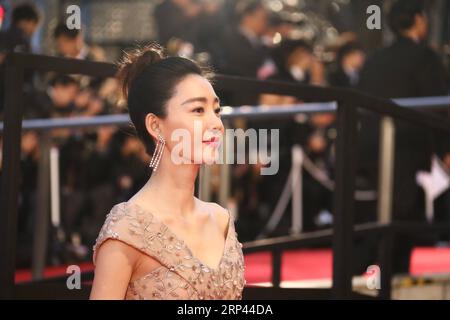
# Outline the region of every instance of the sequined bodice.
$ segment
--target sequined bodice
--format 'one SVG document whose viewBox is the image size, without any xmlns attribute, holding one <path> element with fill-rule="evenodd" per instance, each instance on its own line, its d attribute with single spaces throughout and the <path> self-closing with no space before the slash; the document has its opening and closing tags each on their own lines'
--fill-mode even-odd
<svg viewBox="0 0 450 320">
<path fill-rule="evenodd" d="M 129 283 L 125 299 L 241 299 L 243 288 L 246 282 L 244 278 L 244 262 L 242 250 L 242 244 L 238 241 L 234 223 L 234 218 L 231 213 L 226 237 L 223 255 L 217 268 L 208 267 L 193 255 L 186 243 L 170 230 L 167 225 L 160 221 L 153 214 L 130 202 L 123 202 L 114 206 L 108 214 L 94 246 L 94 265 L 96 260 L 96 251 L 103 242 L 110 238 L 119 240 L 137 249 L 158 261 L 160 265 L 143 277 Z"/>
</svg>

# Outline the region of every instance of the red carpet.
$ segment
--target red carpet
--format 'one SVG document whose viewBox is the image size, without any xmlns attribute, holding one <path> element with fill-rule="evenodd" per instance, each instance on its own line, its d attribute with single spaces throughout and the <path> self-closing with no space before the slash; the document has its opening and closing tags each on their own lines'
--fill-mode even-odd
<svg viewBox="0 0 450 320">
<path fill-rule="evenodd" d="M 44 278 L 47 278 L 58 277 L 66 275 L 67 265 L 62 265 L 64 266 L 47 267 L 44 271 Z M 16 271 L 15 276 L 15 282 L 17 283 L 22 282 L 29 281 L 32 279 L 32 275 L 31 270 L 27 269 L 28 270 L 20 270 Z M 93 270 L 93 266 L 90 262 L 86 262 L 84 263 L 78 264 L 82 272 Z"/>
<path fill-rule="evenodd" d="M 296 280 L 330 279 L 332 275 L 332 253 L 330 249 L 325 249 L 319 250 L 316 249 L 312 250 L 300 250 L 286 251 L 282 256 L 282 272 L 281 277 L 283 281 Z M 418 247 L 413 250 L 410 269 L 411 274 L 416 275 L 431 273 L 450 273 L 450 248 L 431 248 L 427 247 L 423 248 Z M 248 284 L 259 282 L 271 282 L 271 256 L 269 252 L 261 253 L 249 254 L 245 256 L 246 272 L 245 276 Z"/>
<path fill-rule="evenodd" d="M 300 280 L 327 279 L 331 278 L 332 272 L 332 255 L 330 249 L 314 249 L 312 250 L 299 250 L 285 251 L 282 256 L 282 280 Z M 410 270 L 413 275 L 418 275 L 428 273 L 450 273 L 450 248 L 438 248 L 420 247 L 413 250 Z M 270 282 L 271 276 L 271 256 L 269 252 L 258 253 L 245 255 L 245 266 L 246 264 L 245 276 L 248 284 L 259 282 Z M 47 277 L 63 276 L 66 272 L 66 266 L 45 268 L 44 276 Z M 16 282 L 31 281 L 31 270 L 18 270 L 16 273 Z M 92 270 L 93 266 L 89 263 L 84 263 L 79 265 L 82 271 Z"/>
<path fill-rule="evenodd" d="M 327 249 L 318 250 L 299 250 L 285 251 L 282 256 L 282 271 L 281 278 L 283 281 L 288 280 L 295 280 L 318 279 L 330 278 L 332 273 L 332 259 L 331 250 Z M 268 252 L 245 255 L 246 272 L 245 276 L 248 284 L 258 282 L 271 282 L 271 254 Z"/>
<path fill-rule="evenodd" d="M 429 248 L 426 247 L 422 248 L 415 248 L 412 254 L 411 264 L 410 268 L 410 272 L 415 275 L 418 275 L 426 273 L 450 273 L 450 248 Z"/>
</svg>

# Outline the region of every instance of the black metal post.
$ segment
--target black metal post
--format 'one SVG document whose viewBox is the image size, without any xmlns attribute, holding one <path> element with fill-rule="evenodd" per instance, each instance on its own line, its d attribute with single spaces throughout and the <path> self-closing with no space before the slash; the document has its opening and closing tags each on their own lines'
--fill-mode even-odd
<svg viewBox="0 0 450 320">
<path fill-rule="evenodd" d="M 380 247 L 380 264 L 381 286 L 378 297 L 382 299 L 388 300 L 391 299 L 392 281 L 392 274 L 393 276 L 392 268 L 393 250 L 392 252 L 393 244 L 393 235 L 392 230 L 390 227 L 382 236 Z"/>
<path fill-rule="evenodd" d="M 339 103 L 337 111 L 337 131 L 336 154 L 336 180 L 334 196 L 334 219 L 332 244 L 333 250 L 333 278 L 332 297 L 336 299 L 347 299 L 351 297 L 352 293 L 352 261 L 353 229 L 354 217 L 353 219 L 354 202 L 355 180 L 356 145 L 357 127 L 356 110 L 352 105 Z"/>
<path fill-rule="evenodd" d="M 22 115 L 23 109 L 22 89 L 23 85 L 23 68 L 15 63 L 13 56 L 8 56 L 6 60 L 6 65 L 4 77 L 5 81 L 4 122 L 3 147 L 3 158 L 0 197 L 1 210 L 0 217 L 1 221 L 0 228 L 0 299 L 9 299 L 13 298 L 14 288 L 14 280 L 16 249 L 17 218 L 18 206 L 18 197 L 20 166 L 20 154 Z"/>
<path fill-rule="evenodd" d="M 282 251 L 278 249 L 276 249 L 272 251 L 272 285 L 275 289 L 280 287 L 281 277 L 281 270 L 282 256 L 281 258 Z"/>
</svg>

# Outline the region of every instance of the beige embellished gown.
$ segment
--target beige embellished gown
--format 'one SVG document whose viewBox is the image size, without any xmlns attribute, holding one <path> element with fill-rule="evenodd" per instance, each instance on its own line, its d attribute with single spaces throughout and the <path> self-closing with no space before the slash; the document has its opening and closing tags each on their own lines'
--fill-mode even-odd
<svg viewBox="0 0 450 320">
<path fill-rule="evenodd" d="M 93 261 L 95 266 L 96 256 L 96 251 L 103 242 L 110 238 L 119 240 L 137 249 L 158 261 L 160 265 L 143 277 L 129 283 L 125 299 L 221 299 L 225 300 L 242 299 L 242 291 L 246 282 L 244 278 L 244 262 L 242 250 L 242 244 L 238 241 L 234 223 L 234 216 L 230 214 L 228 229 L 225 244 L 224 252 L 218 267 L 213 269 L 205 265 L 193 255 L 186 243 L 175 234 L 162 222 L 151 213 L 143 209 L 136 204 L 129 202 L 123 202 L 113 206 L 106 219 L 93 248 Z"/>
</svg>

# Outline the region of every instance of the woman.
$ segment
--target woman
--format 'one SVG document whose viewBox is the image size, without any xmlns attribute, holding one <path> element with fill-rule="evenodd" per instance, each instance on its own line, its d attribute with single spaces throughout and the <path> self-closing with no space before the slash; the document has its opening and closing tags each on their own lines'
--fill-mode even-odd
<svg viewBox="0 0 450 320">
<path fill-rule="evenodd" d="M 209 80 L 209 74 L 192 61 L 182 57 L 165 57 L 158 45 L 152 44 L 145 48 L 127 54 L 121 65 L 119 75 L 122 80 L 131 120 L 149 155 L 153 154 L 150 166 L 154 170 L 147 183 L 127 201 L 116 204 L 108 215 L 94 246 L 95 275 L 90 299 L 240 299 L 245 282 L 242 244 L 238 241 L 233 218 L 229 211 L 216 204 L 201 201 L 194 196 L 194 184 L 201 164 L 212 162 L 224 129 L 220 116 L 220 104 Z M 181 130 L 193 138 L 200 123 L 202 137 L 199 143 L 190 140 L 187 148 L 180 149 L 171 137 Z"/>
</svg>

